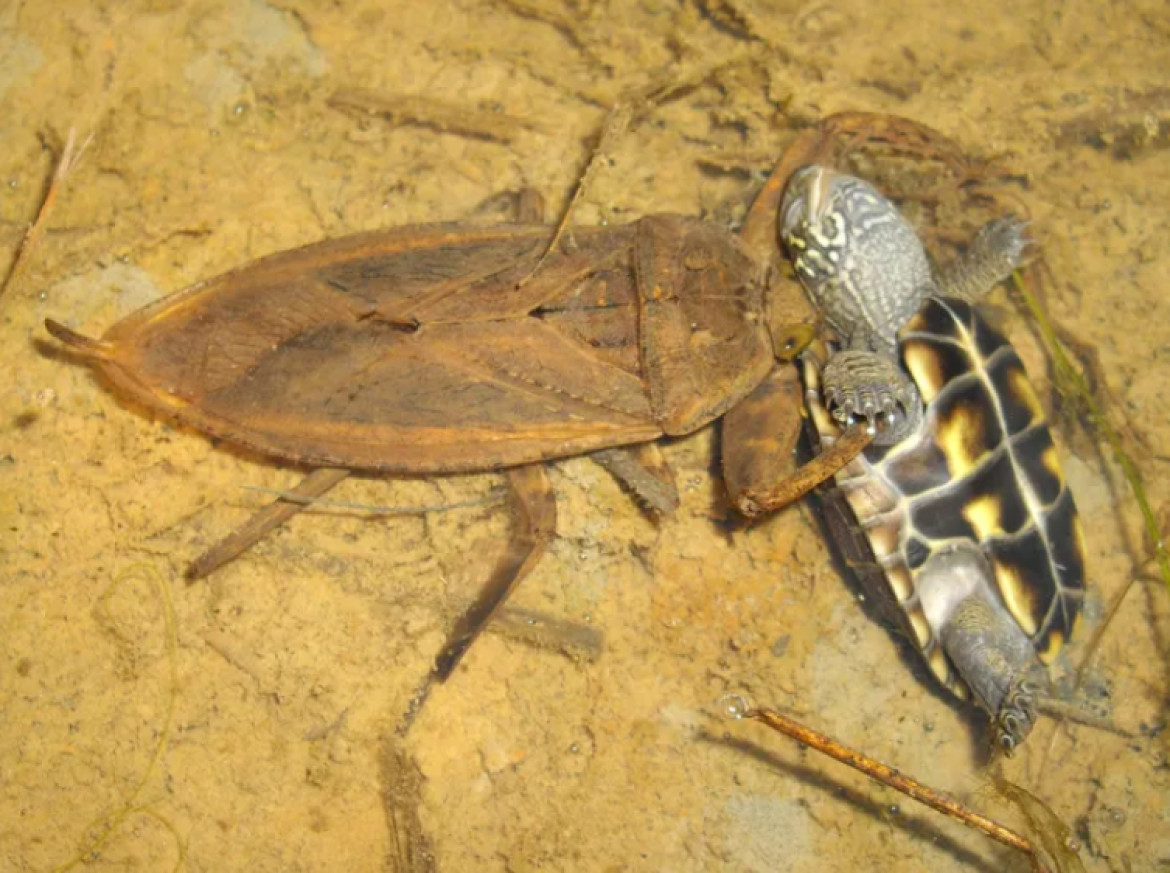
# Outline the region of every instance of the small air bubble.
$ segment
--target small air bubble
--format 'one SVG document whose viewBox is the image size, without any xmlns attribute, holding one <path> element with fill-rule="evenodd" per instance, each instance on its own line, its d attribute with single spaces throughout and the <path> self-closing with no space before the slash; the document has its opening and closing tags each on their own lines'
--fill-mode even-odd
<svg viewBox="0 0 1170 873">
<path fill-rule="evenodd" d="M 744 718 L 749 709 L 748 703 L 742 696 L 736 695 L 728 695 L 720 699 L 719 704 L 720 708 L 725 716 L 731 718 L 738 720 Z"/>
</svg>

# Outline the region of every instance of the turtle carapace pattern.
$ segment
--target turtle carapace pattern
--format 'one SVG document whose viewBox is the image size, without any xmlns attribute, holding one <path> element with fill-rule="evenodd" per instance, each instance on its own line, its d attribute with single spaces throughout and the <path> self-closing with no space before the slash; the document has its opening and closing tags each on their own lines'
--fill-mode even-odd
<svg viewBox="0 0 1170 873">
<path fill-rule="evenodd" d="M 960 698 L 972 697 L 991 716 L 995 742 L 1009 753 L 1029 734 L 1048 683 L 1045 668 L 1074 630 L 1085 589 L 1083 538 L 1073 498 L 1063 475 L 1042 406 L 1012 345 L 979 314 L 971 300 L 1010 273 L 1024 250 L 1023 225 L 1010 219 L 992 222 L 981 231 L 963 258 L 936 275 L 914 230 L 896 208 L 865 181 L 812 166 L 793 177 L 782 214 L 782 232 L 798 274 L 843 347 L 817 346 L 802 359 L 810 427 L 817 450 L 824 450 L 852 423 L 876 429 L 878 440 L 836 475 L 834 495 L 847 506 L 849 524 L 832 526 L 844 554 L 856 564 L 860 579 L 883 600 L 941 683 Z"/>
</svg>

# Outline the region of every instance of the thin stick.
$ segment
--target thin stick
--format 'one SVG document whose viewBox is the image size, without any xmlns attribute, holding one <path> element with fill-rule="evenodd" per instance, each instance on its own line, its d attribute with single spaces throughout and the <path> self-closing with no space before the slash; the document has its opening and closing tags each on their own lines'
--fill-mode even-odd
<svg viewBox="0 0 1170 873">
<path fill-rule="evenodd" d="M 66 142 L 47 190 L 33 222 L 29 227 L 19 246 L 7 273 L 0 285 L 0 298 L 13 285 L 28 259 L 30 253 L 43 235 L 47 216 L 66 178 L 90 144 L 93 138 L 91 133 L 79 147 L 76 146 L 76 128 L 70 127 Z"/>
<path fill-rule="evenodd" d="M 555 251 L 567 228 L 577 204 L 595 175 L 600 164 L 599 157 L 608 153 L 616 142 L 624 135 L 633 119 L 637 105 L 634 101 L 619 101 L 609 111 L 603 123 L 602 133 L 585 169 L 579 178 L 568 203 L 561 216 L 547 245 L 531 271 L 518 282 L 517 287 L 522 287 L 538 273 L 550 255 Z"/>
<path fill-rule="evenodd" d="M 367 115 L 385 117 L 395 124 L 411 124 L 440 132 L 504 143 L 513 143 L 523 131 L 547 133 L 543 125 L 532 120 L 499 111 L 481 108 L 472 104 L 443 101 L 423 95 L 380 93 L 363 89 L 339 89 L 326 101 L 330 107 L 357 112 Z"/>
<path fill-rule="evenodd" d="M 890 767 L 844 745 L 779 713 L 764 709 L 748 709 L 745 705 L 741 711 L 743 717 L 759 721 L 811 748 L 851 767 L 933 809 L 983 833 L 1001 843 L 1029 855 L 1035 871 L 1045 871 L 1033 843 L 1023 836 L 988 818 L 967 808 L 949 796 L 928 787 Z"/>
<path fill-rule="evenodd" d="M 633 124 L 646 116 L 659 104 L 675 95 L 706 81 L 721 72 L 760 57 L 760 52 L 750 50 L 707 64 L 697 64 L 681 71 L 675 67 L 670 67 L 654 75 L 647 84 L 619 98 L 607 112 L 598 141 L 584 169 L 544 251 L 530 272 L 518 282 L 518 287 L 524 286 L 538 273 L 550 255 L 555 251 L 568 227 L 575 209 L 601 165 L 600 158 L 609 154 Z"/>
<path fill-rule="evenodd" d="M 97 819 L 86 828 L 85 834 L 96 832 L 73 857 L 53 869 L 53 873 L 63 873 L 100 858 L 102 850 L 116 835 L 130 816 L 141 813 L 153 817 L 167 828 L 176 839 L 179 855 L 174 870 L 180 869 L 186 857 L 186 846 L 177 829 L 161 814 L 138 802 L 140 796 L 158 769 L 159 763 L 168 748 L 174 727 L 174 715 L 178 700 L 177 622 L 170 590 L 152 565 L 138 562 L 117 575 L 99 596 L 97 603 L 97 613 L 104 628 L 125 645 L 131 642 L 119 629 L 110 612 L 110 601 L 122 585 L 135 576 L 144 577 L 154 585 L 162 608 L 169 682 L 162 724 L 156 730 L 154 747 L 146 766 L 120 807 L 111 814 Z"/>
<path fill-rule="evenodd" d="M 500 502 L 503 493 L 493 492 L 482 498 L 441 504 L 406 506 L 395 507 L 334 500 L 297 492 L 260 486 L 242 485 L 243 490 L 271 495 L 288 502 L 307 506 L 346 510 L 380 516 L 422 515 L 437 512 L 488 505 Z"/>
</svg>

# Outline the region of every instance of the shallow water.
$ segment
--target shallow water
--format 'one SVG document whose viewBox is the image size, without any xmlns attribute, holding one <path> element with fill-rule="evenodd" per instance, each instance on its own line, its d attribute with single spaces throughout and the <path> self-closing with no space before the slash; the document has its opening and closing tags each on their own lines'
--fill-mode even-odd
<svg viewBox="0 0 1170 873">
<path fill-rule="evenodd" d="M 655 526 L 605 473 L 583 459 L 554 465 L 559 534 L 515 604 L 604 631 L 603 653 L 591 662 L 488 633 L 399 742 L 393 731 L 457 611 L 475 594 L 507 529 L 506 513 L 491 505 L 379 520 L 337 511 L 306 513 L 203 584 L 183 583 L 183 565 L 267 499 L 241 486 L 289 487 L 298 475 L 125 408 L 85 370 L 52 353 L 40 322 L 49 315 L 93 334 L 148 301 L 267 253 L 358 230 L 467 217 L 492 194 L 532 186 L 559 210 L 583 167 L 606 105 L 673 63 L 675 78 L 750 51 L 759 57 L 664 101 L 620 140 L 575 214 L 581 225 L 667 211 L 735 221 L 774 159 L 815 118 L 848 108 L 897 113 L 934 125 L 976 155 L 999 156 L 1027 179 L 1023 196 L 1054 277 L 1046 299 L 1053 317 L 1095 355 L 1114 414 L 1165 522 L 1170 433 L 1164 413 L 1170 342 L 1167 254 L 1170 237 L 1170 31 L 1163 3 L 1026 2 L 979 13 L 921 0 L 887 11 L 868 2 L 596 3 L 242 3 L 14 4 L 0 10 L 0 245 L 7 264 L 36 212 L 68 127 L 94 136 L 0 304 L 6 383 L 0 402 L 0 869 L 45 870 L 70 861 L 103 816 L 134 805 L 88 868 L 171 870 L 182 847 L 191 871 L 404 871 L 394 836 L 426 842 L 439 871 L 567 870 L 932 871 L 1028 869 L 1005 850 L 754 724 L 723 719 L 717 701 L 730 692 L 786 711 L 986 811 L 1010 817 L 982 774 L 978 723 L 909 668 L 894 637 L 866 616 L 833 566 L 806 508 L 748 527 L 726 524 L 710 430 L 666 446 L 683 498 L 678 514 Z M 1128 594 L 1088 678 L 1128 737 L 1046 721 L 1006 770 L 1077 830 L 1088 871 L 1150 870 L 1170 862 L 1165 726 L 1170 596 L 1144 580 Z M 1123 482 L 1081 430 L 1057 425 L 1068 474 L 1085 517 L 1092 593 L 1083 632 L 1056 665 L 1065 674 L 1082 659 L 1085 639 L 1145 555 L 1139 519 Z M 466 111 L 423 126 L 407 100 L 392 121 L 331 106 L 331 94 L 358 89 L 496 111 L 522 119 L 487 137 L 468 136 Z M 406 482 L 348 480 L 335 499 L 396 507 L 491 498 L 497 476 Z M 1043 351 L 1002 291 L 1007 329 L 1048 397 Z M 170 647 L 161 584 L 174 606 L 175 646 Z"/>
</svg>

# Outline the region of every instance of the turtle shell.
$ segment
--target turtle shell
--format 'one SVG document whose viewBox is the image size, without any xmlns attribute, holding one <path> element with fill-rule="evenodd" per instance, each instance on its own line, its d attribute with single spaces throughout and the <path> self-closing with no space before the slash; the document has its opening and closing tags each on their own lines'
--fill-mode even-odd
<svg viewBox="0 0 1170 873">
<path fill-rule="evenodd" d="M 901 330 L 899 340 L 902 363 L 919 388 L 925 408 L 919 429 L 894 446 L 870 447 L 836 475 L 837 506 L 829 506 L 829 527 L 870 596 L 879 599 L 916 645 L 941 683 L 964 699 L 969 692 L 939 643 L 939 629 L 931 627 L 919 602 L 919 571 L 933 553 L 961 541 L 976 542 L 995 572 L 995 587 L 1005 607 L 1032 642 L 1041 661 L 1049 664 L 1073 629 L 1083 600 L 1083 537 L 1072 494 L 1064 478 L 1041 404 L 1013 347 L 965 301 L 932 296 Z M 841 431 L 821 400 L 820 363 L 810 354 L 804 364 L 810 424 L 822 449 L 830 446 Z"/>
</svg>

